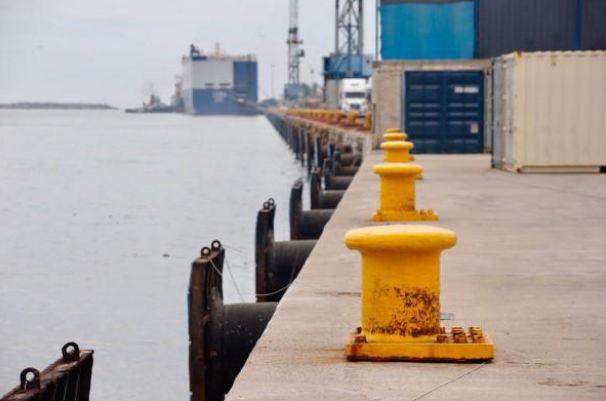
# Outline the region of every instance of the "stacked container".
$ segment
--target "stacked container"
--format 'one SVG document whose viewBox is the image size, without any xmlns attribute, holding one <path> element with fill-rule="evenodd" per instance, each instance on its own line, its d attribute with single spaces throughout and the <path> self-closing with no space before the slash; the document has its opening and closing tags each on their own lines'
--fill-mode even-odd
<svg viewBox="0 0 606 401">
<path fill-rule="evenodd" d="M 597 50 L 606 50 L 606 0 L 380 0 L 380 47 L 382 60 L 423 60 L 489 58 L 516 51 Z"/>
</svg>

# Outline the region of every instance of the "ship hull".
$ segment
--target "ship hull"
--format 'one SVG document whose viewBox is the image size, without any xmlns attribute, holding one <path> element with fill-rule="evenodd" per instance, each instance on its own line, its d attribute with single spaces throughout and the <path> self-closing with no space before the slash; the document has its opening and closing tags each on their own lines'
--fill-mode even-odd
<svg viewBox="0 0 606 401">
<path fill-rule="evenodd" d="M 194 115 L 255 115 L 260 114 L 255 104 L 251 104 L 247 100 L 237 96 L 236 92 L 231 89 L 224 90 L 202 89 L 192 89 L 184 91 L 183 96 L 186 113 Z"/>
</svg>

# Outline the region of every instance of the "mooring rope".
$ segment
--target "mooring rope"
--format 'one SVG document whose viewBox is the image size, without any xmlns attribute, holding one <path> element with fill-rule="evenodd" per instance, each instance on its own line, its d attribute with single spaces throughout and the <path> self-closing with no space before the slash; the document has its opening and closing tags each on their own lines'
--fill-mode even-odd
<svg viewBox="0 0 606 401">
<path fill-rule="evenodd" d="M 229 263 L 227 259 L 228 258 L 225 258 L 225 262 L 227 267 L 228 272 L 232 281 L 234 287 L 242 303 L 246 302 L 245 301 L 243 296 L 241 292 L 233 274 Z"/>
</svg>

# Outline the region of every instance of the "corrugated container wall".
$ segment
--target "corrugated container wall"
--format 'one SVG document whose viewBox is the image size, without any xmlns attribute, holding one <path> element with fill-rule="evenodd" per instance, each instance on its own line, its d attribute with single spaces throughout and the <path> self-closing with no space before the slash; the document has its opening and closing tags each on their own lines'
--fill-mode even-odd
<svg viewBox="0 0 606 401">
<path fill-rule="evenodd" d="M 606 0 L 478 0 L 478 48 L 477 55 L 481 58 L 495 57 L 515 51 L 597 50 L 606 50 Z"/>
<path fill-rule="evenodd" d="M 581 35 L 582 49 L 587 50 L 606 50 L 606 0 L 584 0 L 581 4 L 582 9 L 581 13 L 583 17 L 582 20 L 582 28 Z"/>
<path fill-rule="evenodd" d="M 499 98 L 493 104 L 493 163 L 506 169 L 523 172 L 559 171 L 572 172 L 599 172 L 606 164 L 606 51 L 592 52 L 557 52 L 515 53 L 502 57 L 494 63 L 493 86 L 494 95 Z"/>
<path fill-rule="evenodd" d="M 381 56 L 383 60 L 458 59 L 469 59 L 474 57 L 476 40 L 476 2 L 472 0 L 382 0 L 380 6 L 381 42 Z"/>
<path fill-rule="evenodd" d="M 325 81 L 324 92 L 324 102 L 327 107 L 335 108 L 339 107 L 339 80 L 334 79 L 330 79 Z"/>
<path fill-rule="evenodd" d="M 573 50 L 578 48 L 578 32 L 577 28 L 578 20 L 578 0 L 479 0 L 479 29 L 478 54 L 480 58 L 486 58 L 495 57 L 515 51 L 561 50 Z"/>
</svg>

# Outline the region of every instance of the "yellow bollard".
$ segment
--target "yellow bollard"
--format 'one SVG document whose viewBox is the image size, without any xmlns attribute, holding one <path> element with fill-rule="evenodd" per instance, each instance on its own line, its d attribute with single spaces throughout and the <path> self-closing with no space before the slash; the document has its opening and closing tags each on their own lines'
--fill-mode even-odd
<svg viewBox="0 0 606 401">
<path fill-rule="evenodd" d="M 387 130 L 383 137 L 384 142 L 395 141 L 405 141 L 408 139 L 408 135 L 406 133 L 398 132 L 389 132 L 389 130 L 400 130 L 396 128 L 392 128 Z M 410 156 L 410 161 L 414 161 L 415 157 L 411 155 Z"/>
<path fill-rule="evenodd" d="M 340 123 L 342 119 L 346 118 L 346 116 L 343 112 L 339 111 L 336 111 L 334 114 L 334 123 L 338 124 Z"/>
<path fill-rule="evenodd" d="M 347 116 L 347 124 L 350 125 L 355 125 L 358 117 L 358 112 L 352 111 L 353 112 L 349 112 Z"/>
<path fill-rule="evenodd" d="M 365 130 L 370 130 L 372 127 L 372 112 L 368 111 L 365 116 L 364 120 L 363 127 Z"/>
<path fill-rule="evenodd" d="M 485 361 L 494 358 L 494 345 L 479 327 L 471 327 L 468 334 L 460 327 L 453 327 L 449 334 L 440 324 L 440 253 L 456 244 L 456 235 L 452 231 L 436 227 L 416 225 L 391 225 L 358 229 L 347 232 L 345 241 L 348 248 L 360 251 L 362 255 L 362 325 L 348 340 L 346 351 L 349 360 L 409 361 Z"/>
<path fill-rule="evenodd" d="M 394 141 L 388 141 L 381 144 L 381 149 L 386 150 L 386 157 L 385 162 L 400 162 L 405 163 L 410 162 L 415 160 L 414 156 L 410 155 L 410 150 L 414 149 L 414 144 L 412 142 L 408 142 L 400 140 L 396 140 Z M 422 173 L 416 178 L 419 180 L 424 180 Z M 400 135 L 400 134 L 393 134 L 385 134 L 384 137 L 388 135 Z M 402 136 L 407 134 L 401 134 Z"/>
<path fill-rule="evenodd" d="M 408 135 L 400 132 L 401 133 L 384 133 L 383 138 L 384 142 L 393 141 L 405 141 L 408 139 Z"/>
<path fill-rule="evenodd" d="M 396 128 L 394 127 L 392 128 L 387 128 L 386 133 L 402 133 L 401 129 L 400 128 Z"/>
<path fill-rule="evenodd" d="M 410 150 L 413 150 L 414 144 L 410 142 L 402 141 L 389 141 L 381 144 L 381 149 L 385 150 L 386 156 L 385 162 L 394 163 L 406 163 L 411 161 Z"/>
<path fill-rule="evenodd" d="M 438 215 L 432 210 L 415 210 L 415 182 L 422 174 L 423 169 L 419 165 L 408 163 L 384 163 L 376 165 L 373 169 L 374 173 L 380 175 L 381 184 L 380 199 L 380 206 L 373 216 L 373 221 L 434 221 L 438 220 Z"/>
</svg>

